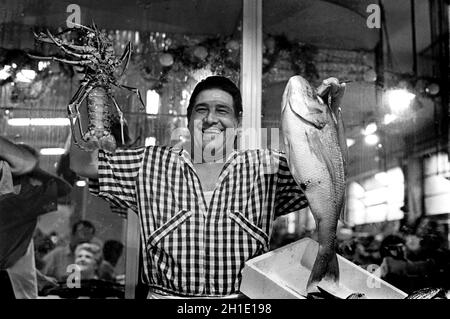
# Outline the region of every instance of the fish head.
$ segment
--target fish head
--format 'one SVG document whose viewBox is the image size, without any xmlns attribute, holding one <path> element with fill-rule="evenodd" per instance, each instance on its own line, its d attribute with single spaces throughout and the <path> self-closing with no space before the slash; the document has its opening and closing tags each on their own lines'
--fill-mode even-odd
<svg viewBox="0 0 450 319">
<path fill-rule="evenodd" d="M 305 122 L 318 128 L 323 128 L 328 123 L 327 106 L 322 99 L 317 93 L 316 89 L 311 86 L 307 80 L 300 76 L 292 76 L 289 80 L 284 91 L 282 101 L 282 112 L 284 112 L 288 109 L 290 109 Z"/>
</svg>

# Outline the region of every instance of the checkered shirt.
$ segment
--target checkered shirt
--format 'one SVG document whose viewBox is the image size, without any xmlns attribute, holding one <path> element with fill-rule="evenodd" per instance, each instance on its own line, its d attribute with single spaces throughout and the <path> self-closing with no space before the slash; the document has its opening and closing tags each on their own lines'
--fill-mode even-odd
<svg viewBox="0 0 450 319">
<path fill-rule="evenodd" d="M 90 181 L 91 192 L 104 198 L 113 205 L 134 210 L 139 213 L 143 259 L 144 280 L 149 286 L 167 293 L 184 296 L 220 296 L 238 293 L 241 280 L 241 271 L 246 261 L 268 251 L 273 221 L 277 216 L 302 209 L 307 206 L 307 199 L 290 174 L 284 154 L 271 150 L 234 151 L 228 158 L 219 176 L 209 206 L 204 197 L 201 184 L 187 150 L 160 146 L 152 146 L 130 150 L 117 150 L 114 155 L 99 150 L 98 180 Z"/>
</svg>

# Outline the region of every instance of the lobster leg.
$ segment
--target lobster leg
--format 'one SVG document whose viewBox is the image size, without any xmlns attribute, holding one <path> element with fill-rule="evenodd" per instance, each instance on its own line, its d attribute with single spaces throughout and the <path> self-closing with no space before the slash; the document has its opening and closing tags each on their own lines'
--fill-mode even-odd
<svg viewBox="0 0 450 319">
<path fill-rule="evenodd" d="M 114 97 L 111 94 L 110 97 L 114 104 L 116 108 L 120 118 L 121 132 L 121 137 L 122 145 L 126 144 L 125 143 L 123 127 L 124 125 L 124 120 L 123 113 Z"/>
<path fill-rule="evenodd" d="M 74 139 L 75 144 L 84 150 L 91 150 L 84 147 L 79 144 L 75 137 L 75 133 L 73 123 L 73 119 L 78 119 L 78 127 L 82 140 L 85 141 L 83 135 L 83 130 L 81 122 L 81 115 L 79 111 L 79 107 L 88 95 L 91 90 L 92 90 L 92 86 L 87 81 L 85 84 L 79 87 L 79 88 L 71 100 L 68 106 L 68 112 L 71 119 L 70 123 L 72 132 Z"/>
<path fill-rule="evenodd" d="M 119 85 L 121 84 L 117 85 L 118 86 L 122 88 L 124 88 L 136 94 L 138 97 L 141 103 L 145 110 L 145 105 L 142 99 L 142 97 L 140 93 L 139 89 L 135 88 L 136 87 L 131 87 L 123 85 Z"/>
<path fill-rule="evenodd" d="M 47 30 L 47 34 L 48 36 L 53 42 L 56 45 L 60 48 L 66 53 L 75 57 L 83 59 L 88 59 L 93 57 L 93 55 L 89 53 L 87 54 L 81 54 L 73 52 L 63 46 L 62 41 L 57 39 Z"/>
</svg>

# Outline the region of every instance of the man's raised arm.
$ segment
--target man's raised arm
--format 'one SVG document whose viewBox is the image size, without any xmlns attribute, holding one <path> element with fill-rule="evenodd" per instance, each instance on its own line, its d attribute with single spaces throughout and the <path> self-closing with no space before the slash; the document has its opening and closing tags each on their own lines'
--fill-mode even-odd
<svg viewBox="0 0 450 319">
<path fill-rule="evenodd" d="M 70 169 L 80 176 L 94 179 L 98 179 L 98 150 L 90 151 L 85 151 L 75 144 L 71 133 L 69 137 L 70 141 Z M 75 133 L 77 140 L 81 140 L 79 130 L 75 129 Z M 77 123 L 73 124 L 76 125 Z"/>
<path fill-rule="evenodd" d="M 80 176 L 94 179 L 98 178 L 98 150 L 90 152 L 84 151 L 82 150 L 72 142 L 70 150 L 70 169 Z"/>
<path fill-rule="evenodd" d="M 38 162 L 38 158 L 24 147 L 13 143 L 6 139 L 0 136 L 0 160 L 4 160 L 8 163 L 11 168 L 12 174 L 17 175 L 22 175 L 31 172 L 36 166 Z"/>
</svg>

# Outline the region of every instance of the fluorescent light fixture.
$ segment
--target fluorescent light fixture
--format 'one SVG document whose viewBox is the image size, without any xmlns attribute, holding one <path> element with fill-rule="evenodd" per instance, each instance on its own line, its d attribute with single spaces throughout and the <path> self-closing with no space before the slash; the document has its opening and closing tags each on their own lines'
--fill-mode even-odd
<svg viewBox="0 0 450 319">
<path fill-rule="evenodd" d="M 16 81 L 18 82 L 29 83 L 33 81 L 36 76 L 36 72 L 34 70 L 22 69 L 21 71 L 16 74 Z"/>
<path fill-rule="evenodd" d="M 158 114 L 160 101 L 160 96 L 156 91 L 152 90 L 147 90 L 146 97 L 146 113 L 149 114 Z"/>
<path fill-rule="evenodd" d="M 372 134 L 365 136 L 365 140 L 366 144 L 370 145 L 374 145 L 378 143 L 379 141 L 379 137 L 375 134 Z"/>
<path fill-rule="evenodd" d="M 81 187 L 85 187 L 86 185 L 86 181 L 82 180 L 78 180 L 76 183 L 76 186 Z"/>
<path fill-rule="evenodd" d="M 355 144 L 355 140 L 350 138 L 347 138 L 346 141 L 347 147 L 350 147 Z"/>
<path fill-rule="evenodd" d="M 366 127 L 363 132 L 363 135 L 370 135 L 374 134 L 377 130 L 377 126 L 376 123 L 369 123 Z"/>
<path fill-rule="evenodd" d="M 393 114 L 385 114 L 383 121 L 384 124 L 387 125 L 391 123 L 397 119 L 398 117 L 397 115 Z"/>
<path fill-rule="evenodd" d="M 9 73 L 11 69 L 11 66 L 7 65 L 5 65 L 0 71 L 0 80 L 5 80 L 9 77 L 10 77 L 11 74 Z"/>
<path fill-rule="evenodd" d="M 390 108 L 393 112 L 400 112 L 404 111 L 410 107 L 411 103 L 414 99 L 416 95 L 404 89 L 394 89 L 386 92 L 386 97 L 388 104 Z"/>
<path fill-rule="evenodd" d="M 15 126 L 69 126 L 71 121 L 67 118 L 11 118 L 13 119 L 8 119 L 8 125 Z"/>
<path fill-rule="evenodd" d="M 40 154 L 43 155 L 61 155 L 65 153 L 65 149 L 63 148 L 43 148 L 40 150 Z"/>
<path fill-rule="evenodd" d="M 389 175 L 385 172 L 380 172 L 375 174 L 374 178 L 383 185 L 388 185 L 390 180 Z"/>
<path fill-rule="evenodd" d="M 146 137 L 145 142 L 145 146 L 154 146 L 156 143 L 156 138 L 154 137 Z"/>
</svg>

